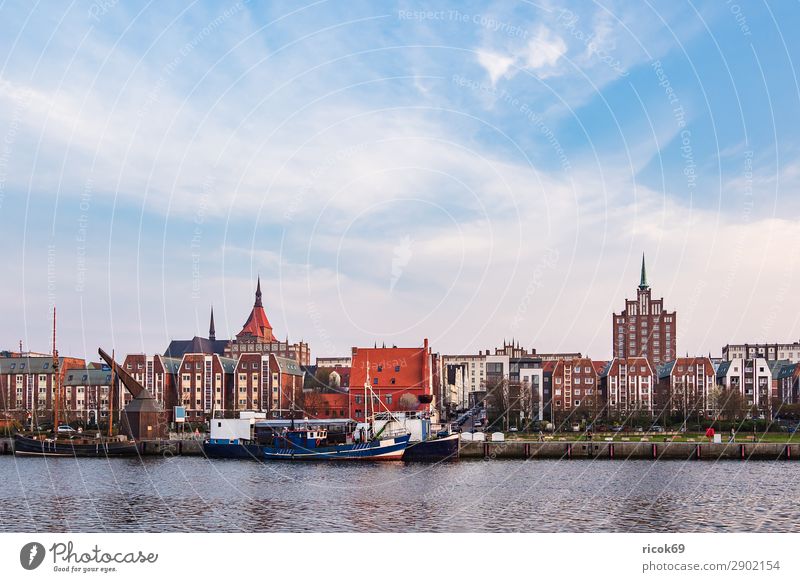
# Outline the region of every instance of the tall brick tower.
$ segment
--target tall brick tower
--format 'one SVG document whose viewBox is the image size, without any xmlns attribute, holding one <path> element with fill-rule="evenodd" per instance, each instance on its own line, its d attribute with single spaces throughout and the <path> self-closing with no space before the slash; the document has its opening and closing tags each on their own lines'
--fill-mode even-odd
<svg viewBox="0 0 800 582">
<path fill-rule="evenodd" d="M 676 358 L 676 312 L 664 311 L 663 298 L 652 300 L 650 287 L 647 281 L 645 258 L 643 253 L 640 281 L 636 300 L 626 300 L 625 308 L 622 312 L 612 314 L 612 334 L 613 356 L 621 358 L 644 357 L 654 364 L 659 365 Z"/>
</svg>

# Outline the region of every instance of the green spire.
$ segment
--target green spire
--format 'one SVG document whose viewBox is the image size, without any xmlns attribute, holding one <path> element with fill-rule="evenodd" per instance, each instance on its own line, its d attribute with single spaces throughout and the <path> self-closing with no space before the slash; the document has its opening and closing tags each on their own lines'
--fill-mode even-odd
<svg viewBox="0 0 800 582">
<path fill-rule="evenodd" d="M 643 290 L 648 288 L 649 286 L 647 282 L 646 270 L 645 263 L 645 257 L 643 252 L 641 271 L 641 276 L 639 288 Z"/>
</svg>

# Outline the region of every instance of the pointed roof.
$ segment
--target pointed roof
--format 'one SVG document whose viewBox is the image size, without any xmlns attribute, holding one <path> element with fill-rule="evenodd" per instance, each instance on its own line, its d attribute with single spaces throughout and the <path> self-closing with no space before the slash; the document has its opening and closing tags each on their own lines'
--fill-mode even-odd
<svg viewBox="0 0 800 582">
<path fill-rule="evenodd" d="M 214 318 L 213 305 L 211 308 L 210 321 L 210 323 L 208 339 L 211 341 L 215 341 L 215 327 Z"/>
<path fill-rule="evenodd" d="M 261 338 L 267 341 L 276 341 L 272 331 L 273 329 L 268 319 L 262 304 L 262 295 L 260 287 L 260 278 L 259 276 L 255 296 L 255 302 L 251 312 L 241 331 L 237 335 L 237 339 L 245 336 Z"/>
<path fill-rule="evenodd" d="M 647 282 L 646 270 L 645 261 L 645 256 L 643 252 L 641 270 L 641 274 L 639 288 L 643 290 L 647 289 L 649 286 Z"/>
</svg>

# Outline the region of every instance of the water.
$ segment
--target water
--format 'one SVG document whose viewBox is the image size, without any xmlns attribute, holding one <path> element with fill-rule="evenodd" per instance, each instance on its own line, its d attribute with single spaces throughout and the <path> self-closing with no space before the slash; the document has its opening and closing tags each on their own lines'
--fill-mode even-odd
<svg viewBox="0 0 800 582">
<path fill-rule="evenodd" d="M 448 464 L 358 463 L 268 463 L 188 457 L 131 459 L 40 459 L 0 457 L 0 530 L 18 532 L 140 532 L 191 531 L 392 532 L 428 531 L 445 532 L 603 532 L 800 531 L 800 505 L 796 503 L 799 464 L 785 461 L 763 462 L 523 460 L 465 460 Z"/>
</svg>

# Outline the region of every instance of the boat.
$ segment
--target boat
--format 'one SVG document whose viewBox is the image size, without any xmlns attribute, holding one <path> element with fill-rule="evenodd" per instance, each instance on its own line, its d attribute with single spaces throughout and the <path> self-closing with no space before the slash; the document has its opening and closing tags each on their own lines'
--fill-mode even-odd
<svg viewBox="0 0 800 582">
<path fill-rule="evenodd" d="M 324 420 L 275 420 L 255 421 L 251 419 L 213 419 L 211 423 L 211 435 L 203 444 L 204 453 L 211 458 L 270 460 L 400 460 L 409 442 L 410 434 L 403 430 L 378 430 L 371 434 L 368 425 L 356 423 L 348 419 Z"/>
<path fill-rule="evenodd" d="M 374 404 L 377 400 L 369 382 L 364 383 L 364 402 L 371 403 L 373 408 L 369 412 L 370 404 L 366 406 L 364 423 L 356 423 L 348 419 L 332 420 L 321 420 L 295 419 L 296 413 L 293 403 L 289 420 L 255 422 L 254 418 L 226 419 L 211 419 L 211 437 L 202 444 L 207 456 L 217 458 L 249 458 L 261 460 L 302 460 L 317 461 L 340 460 L 401 460 L 412 435 L 403 427 L 390 427 L 388 423 L 376 426 Z"/>
<path fill-rule="evenodd" d="M 71 435 L 66 438 L 59 438 L 61 403 L 63 399 L 59 357 L 56 345 L 56 309 L 54 305 L 53 312 L 52 355 L 53 360 L 52 364 L 53 376 L 55 380 L 53 410 L 53 437 L 41 439 L 29 437 L 18 433 L 14 435 L 13 444 L 13 451 L 16 456 L 102 457 L 117 456 L 136 456 L 139 452 L 135 441 L 113 439 L 113 415 L 109 412 L 109 429 L 108 438 L 101 438 L 98 432 L 97 438 Z M 111 386 L 116 388 L 117 376 L 116 363 L 112 360 L 112 379 Z M 113 395 L 108 400 L 113 408 Z M 100 350 L 101 355 L 105 354 Z"/>
<path fill-rule="evenodd" d="M 451 434 L 449 429 L 434 431 L 429 412 L 404 412 L 380 413 L 376 415 L 376 426 L 380 427 L 387 426 L 396 430 L 400 429 L 410 433 L 410 442 L 402 457 L 402 461 L 440 461 L 457 460 L 459 456 L 459 446 L 460 442 L 458 434 Z"/>
<path fill-rule="evenodd" d="M 19 456 L 89 457 L 132 456 L 137 456 L 139 452 L 136 443 L 131 442 L 76 438 L 70 439 L 55 439 L 51 438 L 39 439 L 24 436 L 20 434 L 14 434 L 14 455 Z"/>
</svg>

